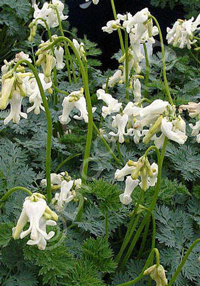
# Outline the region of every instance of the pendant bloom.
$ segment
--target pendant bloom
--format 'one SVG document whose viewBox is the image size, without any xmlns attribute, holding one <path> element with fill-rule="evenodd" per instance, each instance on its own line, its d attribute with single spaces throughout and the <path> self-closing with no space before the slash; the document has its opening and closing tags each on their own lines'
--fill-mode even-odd
<svg viewBox="0 0 200 286">
<path fill-rule="evenodd" d="M 46 247 L 46 241 L 50 239 L 55 235 L 55 231 L 51 231 L 47 234 L 46 230 L 46 226 L 49 225 L 55 226 L 57 222 L 55 222 L 58 218 L 55 212 L 51 211 L 47 205 L 45 199 L 44 201 L 44 196 L 38 193 L 35 193 L 31 196 L 26 198 L 23 207 L 22 212 L 18 220 L 16 227 L 13 228 L 13 239 L 23 238 L 30 234 L 30 240 L 26 243 L 29 245 L 37 245 L 40 250 L 44 250 Z M 27 223 L 29 223 L 29 228 L 25 231 L 23 230 Z"/>
<path fill-rule="evenodd" d="M 68 124 L 71 120 L 69 116 L 71 111 L 76 107 L 80 112 L 80 116 L 75 115 L 75 116 L 72 117 L 78 120 L 84 120 L 87 124 L 88 120 L 88 114 L 86 105 L 86 101 L 83 94 L 83 89 L 82 87 L 79 91 L 75 91 L 71 93 L 66 97 L 64 99 L 62 104 L 63 108 L 63 111 L 61 116 L 59 116 L 59 119 L 62 124 Z"/>
</svg>

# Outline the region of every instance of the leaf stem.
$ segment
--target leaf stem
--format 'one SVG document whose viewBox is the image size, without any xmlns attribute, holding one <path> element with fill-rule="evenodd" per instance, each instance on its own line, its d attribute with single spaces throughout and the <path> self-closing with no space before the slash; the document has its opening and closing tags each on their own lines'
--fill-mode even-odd
<svg viewBox="0 0 200 286">
<path fill-rule="evenodd" d="M 93 125 L 94 129 L 102 141 L 106 148 L 109 152 L 117 164 L 122 166 L 123 165 L 125 164 L 117 158 L 112 150 L 106 141 L 103 137 L 95 124 L 94 122 Z"/>
<path fill-rule="evenodd" d="M 47 202 L 50 203 L 51 199 L 51 180 L 50 176 L 51 170 L 51 155 L 52 135 L 52 121 L 50 111 L 49 109 L 47 100 L 45 95 L 44 90 L 39 77 L 36 69 L 29 61 L 25 60 L 21 60 L 17 62 L 14 68 L 14 71 L 16 71 L 18 66 L 21 64 L 25 63 L 32 71 L 35 78 L 37 82 L 38 86 L 41 96 L 45 110 L 46 117 L 47 121 L 47 133 L 46 152 L 46 170 L 47 188 Z"/>
<path fill-rule="evenodd" d="M 156 24 L 157 28 L 158 28 L 160 40 L 162 56 L 163 72 L 163 76 L 165 87 L 166 93 L 168 97 L 168 99 L 171 105 L 173 105 L 173 101 L 171 96 L 168 83 L 167 78 L 166 71 L 165 54 L 163 38 L 160 26 L 157 20 L 154 16 L 150 15 L 149 17 L 153 19 Z"/>
<path fill-rule="evenodd" d="M 118 34 L 121 48 L 122 52 L 122 56 L 123 55 L 125 51 L 123 39 L 122 34 L 120 28 L 118 28 Z M 115 0 L 111 0 L 111 4 L 114 17 L 115 20 L 117 20 L 117 15 L 114 1 Z"/>
<path fill-rule="evenodd" d="M 1 203 L 7 200 L 10 195 L 15 192 L 19 190 L 23 191 L 29 195 L 31 196 L 32 194 L 32 192 L 26 188 L 25 187 L 17 186 L 18 187 L 14 187 L 8 190 L 4 196 L 0 199 L 0 203 Z"/>
<path fill-rule="evenodd" d="M 65 55 L 67 66 L 70 84 L 71 82 L 71 75 L 69 69 L 69 63 L 70 62 L 71 67 L 74 80 L 75 83 L 77 83 L 77 80 L 75 72 L 73 63 L 72 58 L 70 54 L 70 52 L 68 48 L 68 46 L 66 42 L 64 42 L 65 51 Z M 63 29 L 62 24 L 58 10 L 56 6 L 54 6 L 54 10 L 55 9 L 59 24 L 59 28 L 61 33 L 61 37 L 62 35 L 64 38 L 64 33 Z M 69 57 L 69 61 L 69 62 L 68 62 L 67 56 Z"/>
<path fill-rule="evenodd" d="M 143 45 L 145 56 L 146 72 L 145 79 L 145 83 L 144 81 L 145 85 L 144 92 L 144 97 L 146 98 L 148 95 L 148 87 L 149 77 L 150 69 L 148 56 L 146 44 L 144 42 Z"/>
<path fill-rule="evenodd" d="M 192 251 L 194 247 L 195 247 L 198 242 L 200 242 L 200 238 L 198 239 L 196 239 L 189 248 L 186 253 L 183 259 L 179 265 L 176 271 L 169 282 L 168 286 L 172 286 L 175 281 L 180 273 L 188 257 Z"/>
<path fill-rule="evenodd" d="M 63 36 L 59 36 L 47 49 L 51 48 L 58 43 L 63 41 L 68 43 L 71 48 L 73 51 L 77 59 L 81 71 L 85 93 L 87 106 L 88 116 L 88 124 L 87 137 L 85 151 L 83 166 L 82 173 L 82 182 L 85 183 L 87 178 L 88 167 L 89 161 L 90 152 L 92 139 L 93 125 L 93 121 L 92 106 L 91 101 L 89 88 L 88 77 L 87 73 L 81 60 L 79 54 L 72 41 L 66 37 Z"/>
</svg>

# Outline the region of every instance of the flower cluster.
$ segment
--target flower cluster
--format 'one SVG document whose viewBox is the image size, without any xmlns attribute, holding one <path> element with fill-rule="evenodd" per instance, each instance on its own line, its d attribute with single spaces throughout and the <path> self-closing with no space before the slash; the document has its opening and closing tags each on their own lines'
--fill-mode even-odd
<svg viewBox="0 0 200 286">
<path fill-rule="evenodd" d="M 124 15 L 118 14 L 116 20 L 112 20 L 108 22 L 106 26 L 102 27 L 103 32 L 111 33 L 118 29 L 124 29 L 129 34 L 130 46 L 128 50 L 128 74 L 130 74 L 132 68 L 138 75 L 141 71 L 140 62 L 144 59 L 143 44 L 148 44 L 148 49 L 152 49 L 152 45 L 155 41 L 154 36 L 158 35 L 158 30 L 156 26 L 153 26 L 152 20 L 150 17 L 150 13 L 148 8 L 144 8 L 144 9 L 136 13 L 133 17 L 130 12 Z M 116 71 L 114 75 L 110 78 L 108 82 L 108 86 L 113 86 L 116 82 L 125 82 L 125 73 L 126 59 L 125 55 L 121 55 L 123 56 L 119 59 L 119 63 L 124 65 L 120 69 Z"/>
<path fill-rule="evenodd" d="M 16 227 L 13 228 L 13 239 L 23 238 L 30 234 L 30 240 L 26 243 L 29 245 L 37 245 L 40 250 L 44 250 L 46 247 L 46 241 L 51 239 L 55 235 L 55 231 L 50 231 L 47 235 L 46 226 L 55 226 L 58 219 L 58 217 L 55 212 L 54 212 L 47 206 L 44 195 L 35 192 L 32 196 L 26 198 L 23 204 L 22 212 L 18 220 Z M 29 227 L 27 230 L 23 230 L 27 223 L 29 221 Z"/>
<path fill-rule="evenodd" d="M 80 89 L 80 90 L 72 92 L 68 96 L 64 98 L 62 105 L 63 106 L 63 110 L 62 114 L 59 118 L 60 122 L 63 124 L 68 124 L 70 121 L 71 120 L 69 116 L 71 111 L 75 108 L 79 110 L 81 114 L 80 116 L 76 115 L 75 115 L 72 117 L 78 120 L 83 120 L 83 118 L 86 123 L 88 122 L 88 114 L 86 105 L 86 101 L 83 92 L 83 88 Z"/>
<path fill-rule="evenodd" d="M 45 23 L 40 19 L 44 19 L 49 27 L 52 28 L 54 28 L 58 26 L 59 24 L 58 17 L 56 11 L 56 9 L 61 20 L 65 20 L 69 17 L 63 15 L 64 5 L 61 1 L 57 0 L 52 0 L 52 4 L 47 2 L 46 1 L 40 10 L 37 4 L 35 4 L 33 5 L 34 11 L 34 16 L 33 14 L 34 19 L 33 21 L 34 23 L 36 19 L 38 21 L 36 22 L 44 27 L 45 27 Z"/>
<path fill-rule="evenodd" d="M 82 183 L 81 179 L 72 180 L 70 176 L 69 176 L 67 172 L 61 172 L 60 174 L 52 173 L 51 174 L 51 186 L 52 190 L 60 190 L 60 192 L 56 192 L 55 196 L 52 201 L 52 202 L 55 206 L 56 209 L 60 211 L 63 209 L 64 204 L 66 204 L 73 200 L 76 200 L 77 196 L 76 191 L 81 188 Z M 47 184 L 46 179 L 41 180 L 41 185 L 44 186 Z"/>
<path fill-rule="evenodd" d="M 26 72 L 24 66 L 19 65 L 16 71 L 13 70 L 15 64 L 20 60 L 24 60 L 31 61 L 28 55 L 21 52 L 18 54 L 16 54 L 15 59 L 9 62 L 5 61 L 2 67 L 2 87 L 0 101 L 0 109 L 5 109 L 10 104 L 10 112 L 8 116 L 4 119 L 4 124 L 8 124 L 12 119 L 14 123 L 19 123 L 21 117 L 27 118 L 27 114 L 33 110 L 35 114 L 39 114 L 41 109 L 44 110 L 42 103 L 42 99 L 40 91 L 36 80 L 32 72 Z M 41 82 L 44 92 L 47 91 L 51 92 L 51 88 L 52 84 L 51 79 L 47 84 L 45 80 L 45 76 L 43 73 L 39 73 L 39 78 Z M 25 96 L 29 96 L 29 102 L 33 105 L 27 109 L 27 113 L 21 111 L 22 109 L 22 101 Z"/>
<path fill-rule="evenodd" d="M 128 176 L 126 179 L 126 184 L 124 193 L 120 195 L 120 201 L 124 204 L 129 204 L 132 200 L 131 195 L 133 191 L 138 185 L 140 186 L 142 190 L 146 191 L 150 186 L 154 186 L 157 181 L 158 170 L 158 166 L 156 163 L 150 164 L 147 157 L 146 156 L 142 156 L 137 162 L 132 162 L 134 161 L 129 160 L 126 164 L 121 170 L 117 169 L 115 173 L 115 179 L 119 181 L 123 181 L 126 176 Z M 127 175 L 132 175 L 130 176 Z"/>
<path fill-rule="evenodd" d="M 169 28 L 167 28 L 167 37 L 168 44 L 173 44 L 174 47 L 178 47 L 182 49 L 186 47 L 189 49 L 191 49 L 191 45 L 192 45 L 198 41 L 194 38 L 194 33 L 200 29 L 199 24 L 200 26 L 200 13 L 194 22 L 194 20 L 193 16 L 191 19 L 187 20 L 177 20 L 171 29 Z"/>
</svg>

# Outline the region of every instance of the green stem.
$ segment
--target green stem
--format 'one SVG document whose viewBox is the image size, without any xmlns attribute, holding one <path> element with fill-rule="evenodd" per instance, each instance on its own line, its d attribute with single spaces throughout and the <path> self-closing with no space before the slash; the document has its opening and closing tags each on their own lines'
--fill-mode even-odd
<svg viewBox="0 0 200 286">
<path fill-rule="evenodd" d="M 33 22 L 37 22 L 39 20 L 43 21 L 45 25 L 48 35 L 49 41 L 51 42 L 53 41 L 52 38 L 51 32 L 46 20 L 42 18 L 38 18 Z M 55 66 L 53 69 L 53 81 L 54 85 L 57 85 L 57 71 Z M 54 97 L 54 101 L 55 101 L 54 103 L 56 106 L 57 102 L 57 94 L 55 94 Z M 54 56 L 54 52 L 52 48 L 52 52 Z"/>
<path fill-rule="evenodd" d="M 50 176 L 51 170 L 51 155 L 52 135 L 52 121 L 50 111 L 49 109 L 47 100 L 45 95 L 44 90 L 39 77 L 36 69 L 35 68 L 29 61 L 25 60 L 21 60 L 17 62 L 14 68 L 14 71 L 16 71 L 18 66 L 21 64 L 26 63 L 27 65 L 31 70 L 37 82 L 38 86 L 40 92 L 44 107 L 47 121 L 47 134 L 46 153 L 46 170 L 47 188 L 47 202 L 50 203 L 51 199 L 51 180 Z"/>
<path fill-rule="evenodd" d="M 118 262 L 119 263 L 123 254 L 123 253 L 132 237 L 132 236 L 139 221 L 140 217 L 140 216 L 139 214 L 135 220 L 136 221 L 132 220 L 131 221 L 130 223 L 131 227 L 129 230 L 128 228 L 123 242 L 119 252 L 116 258 L 116 262 Z M 121 267 L 120 265 L 119 269 Z M 131 224 L 132 222 L 132 226 Z"/>
<path fill-rule="evenodd" d="M 51 32 L 46 20 L 42 18 L 39 17 L 38 19 L 37 17 L 33 23 L 35 23 L 39 20 L 41 20 L 45 25 L 45 27 L 47 31 L 49 40 L 52 42 L 52 37 Z"/>
<path fill-rule="evenodd" d="M 145 82 L 144 82 L 145 84 L 144 97 L 147 97 L 148 95 L 148 87 L 149 77 L 150 69 L 148 56 L 146 44 L 144 42 L 143 45 L 145 56 L 146 72 L 145 78 Z"/>
<path fill-rule="evenodd" d="M 133 285 L 139 281 L 143 278 L 143 274 L 144 272 L 151 264 L 152 259 L 154 255 L 154 253 L 156 253 L 159 251 L 156 249 L 157 248 L 153 249 L 149 255 L 147 260 L 141 272 L 138 277 L 131 281 L 124 283 L 116 285 L 119 286 L 128 286 Z M 156 257 L 157 259 L 157 256 Z"/>
<path fill-rule="evenodd" d="M 69 93 L 65 91 L 63 91 L 58 88 L 53 84 L 52 83 L 52 87 L 55 88 L 53 89 L 59 93 L 64 94 L 67 96 L 69 95 Z"/>
<path fill-rule="evenodd" d="M 148 221 L 150 215 L 156 204 L 160 188 L 161 179 L 162 171 L 162 166 L 167 143 L 168 141 L 166 137 L 165 138 L 164 143 L 162 149 L 161 154 L 159 154 L 158 159 L 158 174 L 155 192 L 153 198 L 152 202 L 149 209 L 149 213 L 145 216 L 136 233 L 128 250 L 123 260 L 121 265 L 121 269 L 123 269 L 131 254 L 137 242 L 144 227 Z M 155 146 L 151 146 L 149 149 L 149 150 L 154 149 L 156 150 Z M 158 156 L 158 153 L 157 154 Z"/>
<path fill-rule="evenodd" d="M 144 250 L 146 243 L 146 241 L 148 234 L 150 222 L 150 216 L 145 227 L 143 235 L 142 240 L 138 254 L 138 257 L 142 257 L 141 256 Z"/>
<path fill-rule="evenodd" d="M 143 189 L 140 195 L 139 199 L 135 208 L 132 216 L 128 226 L 126 234 L 121 247 L 119 252 L 116 258 L 116 261 L 119 262 L 123 253 L 129 242 L 129 241 L 131 238 L 135 229 L 140 218 L 140 214 L 137 218 L 134 223 L 135 216 L 137 212 L 139 206 L 142 201 L 144 192 Z"/>
<path fill-rule="evenodd" d="M 122 156 L 120 149 L 120 144 L 118 140 L 117 142 L 116 146 L 117 144 L 117 148 L 118 154 L 120 159 L 124 166 L 125 164 L 125 163 Z"/>
<path fill-rule="evenodd" d="M 56 174 L 60 168 L 66 163 L 72 159 L 81 155 L 81 153 L 77 153 L 79 154 L 72 155 L 68 157 L 59 164 L 55 171 Z"/>
<path fill-rule="evenodd" d="M 77 211 L 76 221 L 79 222 L 81 221 L 81 219 L 83 211 L 84 201 L 84 197 L 81 193 L 77 192 L 77 196 L 79 199 L 79 203 Z"/>
<path fill-rule="evenodd" d="M 125 78 L 126 94 L 126 100 L 128 103 L 129 99 L 129 80 L 128 65 L 128 57 L 129 59 L 128 50 L 128 34 L 125 30 Z"/>
<path fill-rule="evenodd" d="M 148 155 L 148 154 L 151 150 L 155 150 L 157 157 L 158 162 L 160 160 L 160 156 L 159 149 L 157 147 L 153 145 L 154 146 L 150 146 L 146 151 L 144 155 L 146 158 Z"/>
<path fill-rule="evenodd" d="M 149 17 L 153 19 L 156 24 L 157 28 L 158 28 L 160 40 L 161 46 L 162 57 L 163 71 L 163 76 L 165 87 L 166 93 L 168 96 L 169 101 L 171 105 L 173 105 L 173 101 L 171 96 L 168 83 L 167 78 L 166 71 L 165 54 L 164 45 L 161 29 L 159 24 L 157 20 L 154 16 L 150 15 Z"/>
<path fill-rule="evenodd" d="M 200 237 L 199 239 L 195 240 L 189 248 L 186 253 L 183 259 L 179 265 L 175 273 L 172 277 L 168 285 L 168 286 L 172 286 L 175 281 L 180 273 L 188 257 L 192 251 L 194 247 L 195 247 L 198 242 L 200 242 Z"/>
<path fill-rule="evenodd" d="M 105 216 L 105 239 L 108 243 L 109 231 L 109 224 L 108 215 L 108 211 L 106 211 Z"/>
<path fill-rule="evenodd" d="M 71 65 L 72 73 L 74 78 L 74 82 L 77 83 L 77 80 L 75 72 L 73 63 L 72 58 L 70 54 L 70 52 L 68 48 L 68 46 L 65 41 L 64 43 L 65 51 L 66 62 L 68 66 L 67 68 L 68 70 L 68 74 L 70 74 L 70 78 L 71 80 L 71 75 L 69 71 L 69 65 L 68 61 L 67 56 L 69 57 L 70 65 Z M 63 29 L 62 24 L 58 10 L 56 6 L 54 6 L 54 8 L 56 12 L 59 24 L 60 31 L 62 36 L 64 37 L 64 33 Z"/>
<path fill-rule="evenodd" d="M 84 66 L 80 58 L 79 54 L 74 45 L 72 41 L 66 37 L 62 36 L 56 39 L 47 49 L 50 48 L 58 43 L 63 41 L 68 43 L 71 48 L 73 51 L 77 59 L 81 71 L 83 83 L 85 91 L 86 101 L 87 105 L 88 117 L 88 124 L 87 137 L 85 151 L 83 166 L 82 173 L 82 182 L 85 183 L 87 178 L 88 167 L 89 161 L 90 152 L 92 139 L 93 125 L 93 120 L 92 107 L 90 95 L 87 72 L 86 74 L 84 67 Z"/>
<path fill-rule="evenodd" d="M 191 50 L 189 51 L 192 56 L 199 65 L 200 63 L 200 62 L 198 58 L 193 54 Z"/>
<path fill-rule="evenodd" d="M 156 188 L 153 198 L 152 202 L 150 206 L 150 210 L 151 212 L 154 208 L 155 207 L 158 196 L 160 190 L 160 186 L 162 173 L 162 168 L 164 157 L 165 152 L 168 140 L 167 137 L 165 137 L 162 149 L 160 156 L 158 160 L 158 175 L 157 179 Z"/>
<path fill-rule="evenodd" d="M 122 34 L 120 28 L 118 28 L 118 32 L 120 44 L 122 52 L 122 56 L 124 54 L 125 50 L 123 40 Z M 117 20 L 117 15 L 115 5 L 114 0 L 111 0 L 111 4 L 114 17 L 115 20 Z"/>
<path fill-rule="evenodd" d="M 23 191 L 29 195 L 31 196 L 32 194 L 32 192 L 26 188 L 24 187 L 19 186 L 12 188 L 8 190 L 4 196 L 0 199 L 0 203 L 1 203 L 7 200 L 10 195 L 15 192 L 19 190 Z"/>
<path fill-rule="evenodd" d="M 120 161 L 115 155 L 106 141 L 101 135 L 100 132 L 94 122 L 93 125 L 94 129 L 102 141 L 106 148 L 109 152 L 117 164 L 122 166 L 123 165 L 125 164 L 121 161 L 120 163 Z"/>
</svg>

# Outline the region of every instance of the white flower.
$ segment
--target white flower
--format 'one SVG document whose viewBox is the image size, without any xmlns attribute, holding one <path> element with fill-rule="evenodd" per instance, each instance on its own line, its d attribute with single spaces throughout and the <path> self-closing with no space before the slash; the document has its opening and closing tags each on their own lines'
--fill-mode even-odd
<svg viewBox="0 0 200 286">
<path fill-rule="evenodd" d="M 200 13 L 195 21 L 194 20 L 193 16 L 191 19 L 187 20 L 177 20 L 172 28 L 173 29 L 167 28 L 167 37 L 168 44 L 173 44 L 173 46 L 181 48 L 188 47 L 186 48 L 191 49 L 191 45 L 195 43 L 198 40 L 194 39 L 194 32 L 198 30 L 199 30 L 200 20 Z"/>
<path fill-rule="evenodd" d="M 28 240 L 27 244 L 30 245 L 37 245 L 39 250 L 45 250 L 47 242 L 45 241 L 50 239 L 54 236 L 55 232 L 52 231 L 48 234 L 47 235 L 46 226 L 55 226 L 57 223 L 55 221 L 51 220 L 47 220 L 43 218 L 41 218 L 39 222 L 39 226 L 40 232 L 38 234 L 38 239 L 34 240 Z M 45 236 L 43 235 L 44 233 L 45 235 Z"/>
<path fill-rule="evenodd" d="M 110 94 L 106 93 L 105 92 L 103 89 L 99 89 L 98 88 L 97 93 L 98 100 L 103 100 L 107 105 L 107 107 L 105 106 L 102 107 L 102 115 L 104 118 L 108 115 L 112 113 L 119 112 L 120 109 L 122 105 L 122 103 L 118 103 L 118 100 L 114 99 Z"/>
<path fill-rule="evenodd" d="M 107 22 L 106 26 L 102 27 L 103 32 L 107 32 L 109 34 L 113 33 L 112 32 L 117 30 L 120 26 L 120 20 L 118 19 L 116 20 L 111 20 Z"/>
<path fill-rule="evenodd" d="M 60 174 L 52 173 L 50 174 L 51 182 L 51 186 L 53 187 L 55 185 L 61 185 L 62 179 L 63 178 L 62 173 Z M 41 185 L 43 186 L 47 186 L 47 181 L 46 179 L 42 179 L 41 181 Z"/>
<path fill-rule="evenodd" d="M 21 105 L 23 97 L 22 97 L 18 91 L 14 91 L 12 94 L 12 98 L 8 100 L 8 102 L 10 105 L 10 114 L 4 119 L 4 123 L 5 125 L 8 124 L 12 119 L 13 121 L 13 122 L 18 124 L 20 120 L 20 117 L 27 119 L 27 114 L 21 111 Z"/>
<path fill-rule="evenodd" d="M 141 84 L 139 80 L 140 79 L 136 79 L 135 81 L 134 79 L 134 88 L 133 92 L 134 96 L 134 100 L 135 102 L 139 102 L 141 99 Z"/>
<path fill-rule="evenodd" d="M 149 114 L 158 116 L 164 112 L 167 106 L 170 106 L 169 102 L 161 100 L 162 99 L 157 99 L 155 100 L 149 105 L 143 108 L 140 112 L 140 116 L 143 117 L 148 116 Z"/>
<path fill-rule="evenodd" d="M 128 161 L 130 162 L 127 162 L 125 166 L 120 170 L 121 169 L 117 169 L 115 173 L 115 179 L 119 181 L 123 181 L 125 176 L 130 175 L 135 169 L 136 162 Z M 135 165 L 133 164 L 131 163 L 135 163 Z"/>
<path fill-rule="evenodd" d="M 22 50 L 21 52 L 16 54 L 15 57 L 14 61 L 17 63 L 19 61 L 23 59 L 29 61 L 31 64 L 32 61 L 29 57 L 29 55 L 24 53 Z"/>
<path fill-rule="evenodd" d="M 22 212 L 15 228 L 13 228 L 13 239 L 23 238 L 30 234 L 30 240 L 26 244 L 33 245 L 37 244 L 39 249 L 44 250 L 46 246 L 46 240 L 50 239 L 54 236 L 55 232 L 51 231 L 47 234 L 46 229 L 46 225 L 56 225 L 56 222 L 51 220 L 51 219 L 57 220 L 57 215 L 49 209 L 47 205 L 43 195 L 35 193 L 31 196 L 26 198 L 23 207 Z M 29 228 L 23 232 L 23 229 L 28 221 L 29 223 Z M 50 219 L 49 220 L 44 219 L 47 215 Z"/>
<path fill-rule="evenodd" d="M 124 141 L 125 130 L 128 120 L 128 116 L 127 114 L 121 115 L 122 114 L 117 114 L 117 115 L 113 117 L 114 121 L 113 119 L 112 126 L 118 129 L 118 132 L 117 133 L 111 132 L 109 133 L 111 136 L 118 137 L 119 143 L 123 143 Z"/>
<path fill-rule="evenodd" d="M 64 180 L 64 181 L 61 182 L 61 188 L 60 193 L 56 193 L 55 196 L 56 206 L 60 211 L 63 207 L 64 202 L 66 204 L 73 200 L 74 196 L 71 190 L 73 186 L 74 183 L 73 180 L 71 180 L 68 182 Z"/>
<path fill-rule="evenodd" d="M 180 144 L 184 144 L 187 139 L 187 137 L 185 133 L 186 132 L 186 128 L 184 120 L 179 117 L 177 118 L 171 122 L 166 119 L 168 118 L 164 118 L 162 119 L 161 128 L 162 133 L 169 139 L 176 142 Z"/>
<path fill-rule="evenodd" d="M 54 49 L 54 53 L 56 58 L 56 67 L 58 70 L 62 70 L 65 66 L 65 63 L 63 61 L 64 49 L 60 46 L 61 47 L 57 47 Z"/>
<path fill-rule="evenodd" d="M 135 25 L 139 23 L 145 23 L 143 22 L 147 21 L 148 17 L 149 17 L 150 13 L 148 10 L 148 8 L 145 8 L 135 14 L 133 17 L 130 12 L 129 14 L 128 12 L 127 17 L 128 18 L 124 21 L 123 26 L 125 28 L 126 28 L 127 33 L 130 33 L 131 30 L 134 26 Z"/>
<path fill-rule="evenodd" d="M 29 102 L 32 103 L 33 103 L 33 105 L 27 109 L 27 113 L 31 112 L 33 109 L 35 114 L 39 114 L 40 113 L 40 109 L 44 110 L 43 103 L 39 88 L 36 80 L 35 77 L 27 77 L 24 82 L 26 86 L 26 90 L 27 94 L 29 97 Z M 52 83 L 51 81 L 47 83 L 45 81 L 45 75 L 42 73 L 40 73 L 38 74 L 43 88 L 44 90 L 44 92 L 49 89 L 52 85 Z"/>
<path fill-rule="evenodd" d="M 76 39 L 73 39 L 73 43 L 81 59 L 84 59 L 86 62 L 85 47 L 84 45 L 81 41 L 80 45 Z"/>
<path fill-rule="evenodd" d="M 63 111 L 61 116 L 59 116 L 59 119 L 62 124 L 66 124 L 70 122 L 71 119 L 70 119 L 69 115 L 71 111 L 75 107 L 80 111 L 81 115 L 79 116 L 74 116 L 74 118 L 80 120 L 84 119 L 84 120 L 87 124 L 88 120 L 88 114 L 86 105 L 86 101 L 83 94 L 83 89 L 80 89 L 82 90 L 71 92 L 68 96 L 64 98 L 62 105 L 63 107 Z"/>
<path fill-rule="evenodd" d="M 122 79 L 122 72 L 121 70 L 117 70 L 113 75 L 109 77 L 108 84 L 109 87 L 113 87 L 116 83 L 119 83 Z M 106 84 L 105 84 L 101 87 L 104 89 L 106 88 Z"/>
<path fill-rule="evenodd" d="M 34 6 L 34 19 L 41 18 L 43 18 L 47 23 L 50 28 L 54 28 L 58 26 L 59 24 L 56 12 L 53 6 L 57 8 L 59 15 L 61 20 L 65 20 L 69 17 L 63 15 L 64 5 L 61 1 L 57 0 L 53 0 L 52 3 L 52 4 L 45 2 L 42 8 L 40 10 L 36 4 Z M 36 21 L 43 26 L 44 28 L 45 26 L 45 25 L 43 21 L 41 20 Z"/>
<path fill-rule="evenodd" d="M 189 111 L 189 115 L 192 119 L 193 118 L 199 115 L 200 113 L 200 103 L 190 102 L 189 101 L 188 105 L 182 105 L 179 107 L 179 111 L 182 112 L 182 110 L 187 110 Z"/>
<path fill-rule="evenodd" d="M 130 177 L 132 176 L 128 176 L 126 180 L 126 184 L 124 193 L 120 195 L 119 196 L 121 203 L 127 205 L 132 201 L 131 195 L 134 189 L 138 186 L 139 182 L 139 180 L 138 179 L 134 180 Z"/>
</svg>

